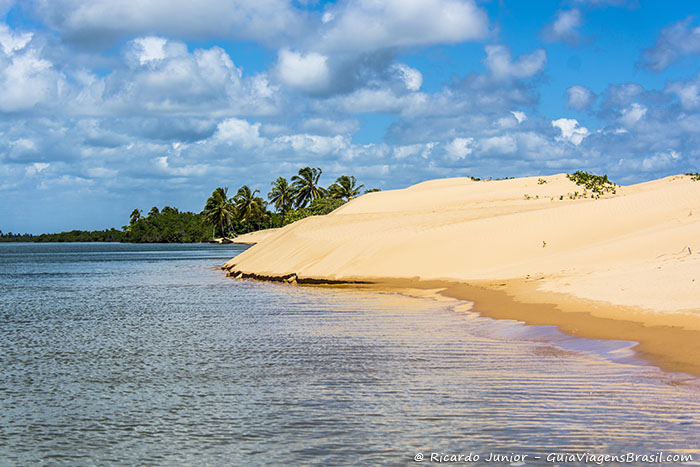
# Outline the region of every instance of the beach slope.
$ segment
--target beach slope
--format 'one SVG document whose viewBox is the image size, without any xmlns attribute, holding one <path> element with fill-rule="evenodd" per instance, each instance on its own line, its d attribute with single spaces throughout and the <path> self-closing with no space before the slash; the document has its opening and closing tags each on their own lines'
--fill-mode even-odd
<svg viewBox="0 0 700 467">
<path fill-rule="evenodd" d="M 616 187 L 616 192 L 597 197 L 563 175 L 491 181 L 457 178 L 429 181 L 401 190 L 370 193 L 356 199 L 328 215 L 307 218 L 261 237 L 258 243 L 224 265 L 232 276 L 305 282 L 369 282 L 394 286 L 443 288 L 448 294 L 469 300 L 480 294 L 475 287 L 488 293 L 475 307 L 483 313 L 538 323 L 559 324 L 565 331 L 599 337 L 640 340 L 642 351 L 656 357 L 665 352 L 667 363 L 675 368 L 699 373 L 700 364 L 687 364 L 688 357 L 672 356 L 660 349 L 670 342 L 652 344 L 648 328 L 670 328 L 677 337 L 669 339 L 700 358 L 700 183 L 688 176 L 678 175 L 636 185 Z M 566 327 L 580 312 L 604 321 L 595 325 L 608 328 L 624 322 L 618 331 L 587 329 L 585 325 Z M 488 306 L 488 300 L 495 303 L 494 292 L 511 301 L 499 304 L 500 310 Z M 696 346 L 682 344 L 681 334 L 691 342 L 698 337 Z M 541 305 L 526 310 L 517 304 Z M 557 311 L 540 316 L 547 307 Z M 623 328 L 639 327 L 631 334 Z"/>
</svg>

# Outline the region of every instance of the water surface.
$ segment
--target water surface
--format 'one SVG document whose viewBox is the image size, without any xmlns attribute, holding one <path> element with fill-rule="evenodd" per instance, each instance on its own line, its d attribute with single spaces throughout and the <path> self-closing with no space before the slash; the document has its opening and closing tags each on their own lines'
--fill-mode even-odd
<svg viewBox="0 0 700 467">
<path fill-rule="evenodd" d="M 246 247 L 230 245 L 10 244 L 0 244 L 0 465 L 65 464 L 337 465 L 412 465 L 416 453 L 429 454 L 479 454 L 483 460 L 490 452 L 529 454 L 526 465 L 554 465 L 544 459 L 549 452 L 628 453 L 691 453 L 700 461 L 700 391 L 694 378 L 662 373 L 655 368 L 612 360 L 604 344 L 597 353 L 584 340 L 543 338 L 542 332 L 522 332 L 522 327 L 451 310 L 449 303 L 360 291 L 304 287 L 227 279 L 217 267 Z"/>
</svg>

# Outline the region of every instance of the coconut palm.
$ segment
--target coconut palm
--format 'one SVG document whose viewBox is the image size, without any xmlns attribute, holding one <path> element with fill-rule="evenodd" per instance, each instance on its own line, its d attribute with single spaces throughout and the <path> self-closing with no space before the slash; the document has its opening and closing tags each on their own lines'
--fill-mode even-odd
<svg viewBox="0 0 700 467">
<path fill-rule="evenodd" d="M 231 219 L 236 215 L 236 211 L 230 200 L 227 196 L 228 187 L 217 187 L 212 193 L 212 194 L 207 201 L 203 212 L 207 221 L 215 226 L 219 225 L 221 236 L 225 239 L 226 235 L 225 226 L 229 227 L 230 231 Z"/>
<path fill-rule="evenodd" d="M 329 187 L 328 191 L 333 198 L 342 199 L 349 201 L 360 194 L 364 185 L 357 186 L 357 182 L 355 176 L 350 176 L 342 175 L 336 179 L 336 182 Z"/>
<path fill-rule="evenodd" d="M 285 177 L 278 177 L 276 181 L 272 183 L 272 189 L 268 194 L 268 198 L 275 208 L 277 212 L 281 213 L 283 217 L 291 208 L 294 202 L 294 191 L 291 185 L 289 185 Z"/>
<path fill-rule="evenodd" d="M 309 203 L 315 200 L 326 196 L 326 190 L 318 185 L 319 179 L 322 173 L 321 168 L 312 168 L 307 166 L 299 170 L 298 175 L 292 176 L 292 185 L 295 196 L 295 208 L 305 207 Z"/>
<path fill-rule="evenodd" d="M 141 212 L 139 209 L 135 209 L 131 212 L 130 217 L 130 226 L 133 225 L 138 222 L 141 218 Z"/>
<path fill-rule="evenodd" d="M 260 191 L 258 190 L 251 191 L 247 185 L 243 185 L 238 191 L 233 200 L 235 206 L 240 220 L 246 223 L 247 229 L 250 232 L 250 218 L 260 218 L 265 210 L 265 204 L 263 199 L 258 196 L 254 196 Z"/>
</svg>

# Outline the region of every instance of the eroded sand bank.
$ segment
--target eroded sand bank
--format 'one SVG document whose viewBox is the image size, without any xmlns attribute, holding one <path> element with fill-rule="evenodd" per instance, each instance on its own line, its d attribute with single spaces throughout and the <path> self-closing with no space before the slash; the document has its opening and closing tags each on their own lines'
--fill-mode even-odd
<svg viewBox="0 0 700 467">
<path fill-rule="evenodd" d="M 247 239 L 258 243 L 224 265 L 234 277 L 282 278 L 291 282 L 344 281 L 372 282 L 389 288 L 416 287 L 445 289 L 442 293 L 476 302 L 476 310 L 493 317 L 514 318 L 536 324 L 557 324 L 566 332 L 593 337 L 638 340 L 640 352 L 665 368 L 700 374 L 700 184 L 687 176 L 674 176 L 637 185 L 617 187 L 617 192 L 597 199 L 581 197 L 584 190 L 563 175 L 495 181 L 475 181 L 465 178 L 428 181 L 406 189 L 366 194 L 326 216 L 307 218 L 283 228 Z"/>
</svg>

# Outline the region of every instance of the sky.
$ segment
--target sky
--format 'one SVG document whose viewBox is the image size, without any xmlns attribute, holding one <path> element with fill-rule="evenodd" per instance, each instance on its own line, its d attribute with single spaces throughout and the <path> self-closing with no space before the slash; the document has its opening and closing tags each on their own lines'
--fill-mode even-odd
<svg viewBox="0 0 700 467">
<path fill-rule="evenodd" d="M 54 232 L 75 229 L 121 228 L 132 210 L 168 205 L 198 213 L 215 187 L 227 186 L 232 194 L 244 183 L 266 195 L 277 176 L 291 177 L 303 166 L 321 167 L 324 186 L 342 174 L 355 175 L 366 188 L 396 189 L 430 179 L 459 176 L 481 177 L 538 176 L 582 170 L 608 175 L 619 184 L 637 183 L 674 174 L 700 171 L 700 11 L 689 1 L 599 0 L 530 1 L 424 0 L 363 0 L 330 2 L 301 0 L 0 0 L 0 229 L 4 232 Z"/>
</svg>

